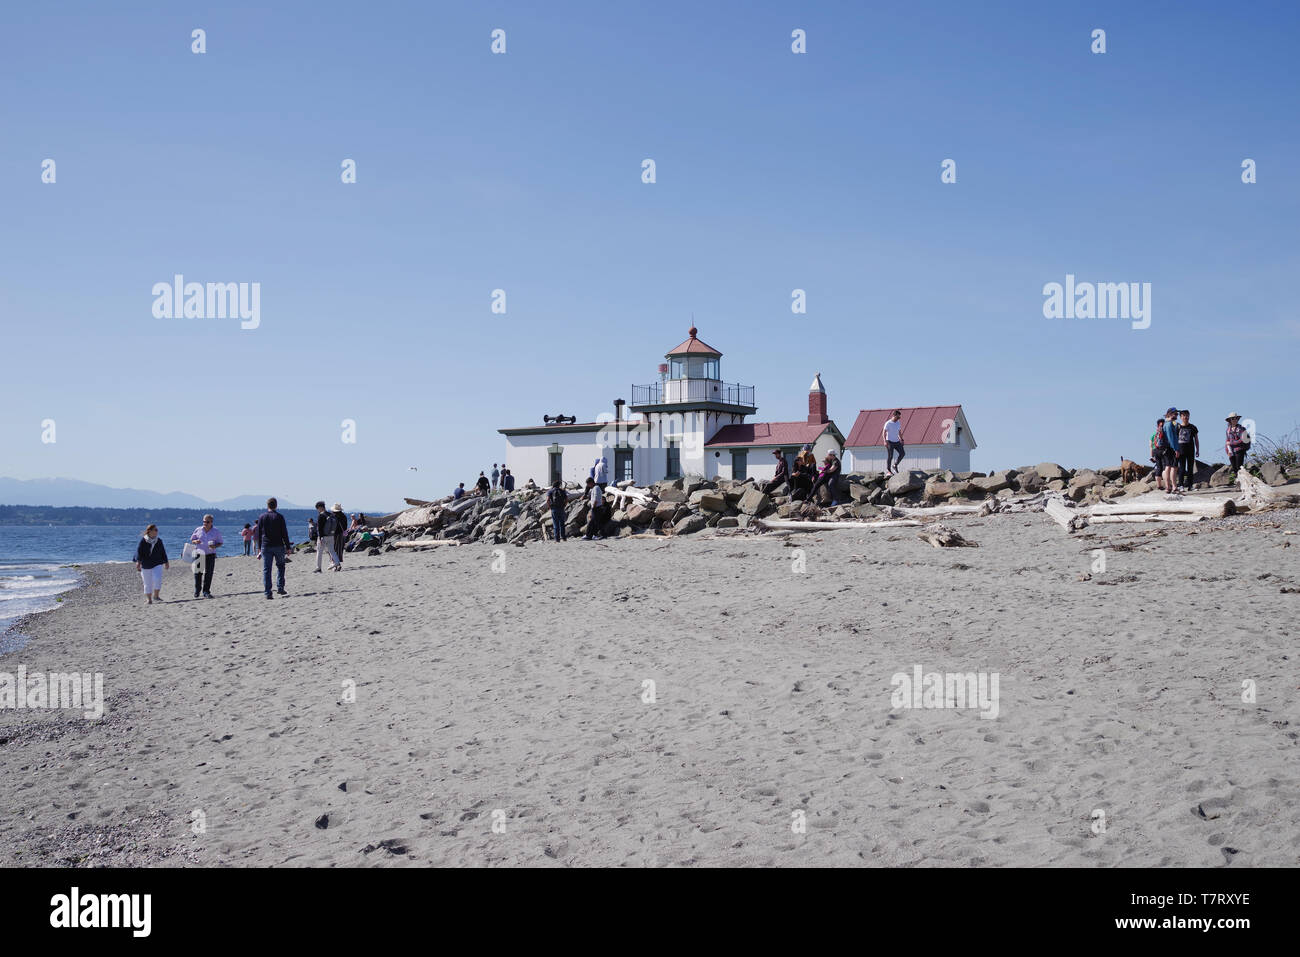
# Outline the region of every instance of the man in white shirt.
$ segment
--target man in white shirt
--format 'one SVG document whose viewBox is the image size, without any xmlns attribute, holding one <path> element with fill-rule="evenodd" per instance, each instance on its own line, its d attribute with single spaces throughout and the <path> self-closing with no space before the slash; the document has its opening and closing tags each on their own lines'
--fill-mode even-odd
<svg viewBox="0 0 1300 957">
<path fill-rule="evenodd" d="M 894 410 L 889 418 L 885 423 L 883 429 L 883 435 L 887 451 L 886 473 L 891 475 L 897 474 L 899 466 L 905 454 L 905 450 L 901 430 L 901 410 Z M 893 458 L 897 452 L 897 461 Z"/>
<path fill-rule="evenodd" d="M 604 492 L 596 482 L 594 478 L 589 476 L 586 482 L 586 494 L 588 499 L 589 509 L 588 523 L 584 540 L 603 539 L 604 535 L 600 534 L 605 522 L 604 511 Z"/>
</svg>

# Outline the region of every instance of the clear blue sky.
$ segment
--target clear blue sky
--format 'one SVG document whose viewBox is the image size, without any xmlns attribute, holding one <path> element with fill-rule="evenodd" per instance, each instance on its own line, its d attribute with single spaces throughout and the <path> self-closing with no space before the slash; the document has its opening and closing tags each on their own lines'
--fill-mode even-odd
<svg viewBox="0 0 1300 957">
<path fill-rule="evenodd" d="M 555 411 L 590 419 L 645 381 L 691 323 L 724 354 L 723 377 L 757 387 L 759 419 L 802 419 L 812 373 L 823 373 L 832 415 L 847 434 L 858 408 L 962 402 L 979 445 L 972 466 L 983 470 L 1049 459 L 1076 466 L 1142 457 L 1152 420 L 1171 403 L 1190 408 L 1213 449 L 1227 412 L 1240 411 L 1272 435 L 1300 423 L 1297 394 L 1300 156 L 1300 5 L 1293 3 L 654 3 L 206 4 L 6 3 L 0 16 L 0 304 L 5 346 L 0 475 L 57 476 L 221 498 L 250 492 L 388 508 L 405 495 L 436 497 L 505 456 L 501 427 L 528 425 Z M 1070 273 L 1083 280 L 1152 283 L 1152 327 L 1138 331 L 1122 320 L 1045 320 L 1041 287 Z M 154 319 L 151 287 L 178 272 L 190 280 L 261 282 L 261 328 L 242 331 L 234 320 Z M 791 289 L 807 290 L 808 314 L 790 313 Z M 492 289 L 507 290 L 507 315 L 489 313 Z M 340 183 L 342 159 L 357 160 L 358 183 Z M 807 30 L 807 55 L 790 52 L 792 29 Z M 507 54 L 490 53 L 492 29 L 507 30 Z M 207 30 L 207 54 L 191 54 L 192 29 Z M 957 161 L 957 184 L 939 183 L 943 159 Z M 1107 53 L 1090 53 L 1091 30 L 1106 29 Z M 658 183 L 641 183 L 642 159 L 656 160 Z M 57 161 L 57 184 L 40 182 L 43 159 Z M 1242 184 L 1240 163 L 1258 163 L 1258 183 Z M 346 418 L 357 421 L 357 444 L 339 441 Z M 45 418 L 56 420 L 57 442 L 40 442 Z"/>
</svg>

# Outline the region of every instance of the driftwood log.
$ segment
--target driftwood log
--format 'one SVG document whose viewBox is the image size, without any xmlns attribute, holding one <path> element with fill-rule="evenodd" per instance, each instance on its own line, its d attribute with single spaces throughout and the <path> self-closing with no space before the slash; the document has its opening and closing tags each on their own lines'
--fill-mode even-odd
<svg viewBox="0 0 1300 957">
<path fill-rule="evenodd" d="M 938 523 L 927 527 L 925 531 L 918 533 L 918 538 L 929 543 L 934 547 L 978 547 L 978 543 L 964 539 L 962 535 L 949 526 Z"/>
<path fill-rule="evenodd" d="M 1300 503 L 1300 486 L 1271 487 L 1243 469 L 1237 475 L 1242 494 L 1243 503 L 1252 508 L 1267 508 Z"/>
</svg>

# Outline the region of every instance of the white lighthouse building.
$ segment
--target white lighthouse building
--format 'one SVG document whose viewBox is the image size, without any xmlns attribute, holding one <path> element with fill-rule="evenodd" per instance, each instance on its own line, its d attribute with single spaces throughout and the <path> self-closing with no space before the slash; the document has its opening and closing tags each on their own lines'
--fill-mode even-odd
<svg viewBox="0 0 1300 957">
<path fill-rule="evenodd" d="M 582 482 L 597 458 L 608 461 L 610 482 L 630 480 L 641 486 L 694 473 L 708 478 L 765 479 L 774 475 L 777 451 L 790 460 L 804 444 L 812 446 L 819 458 L 842 447 L 845 439 L 827 415 L 826 394 L 818 375 L 810 388 L 808 420 L 797 422 L 746 422 L 757 410 L 754 387 L 722 380 L 721 353 L 698 338 L 698 330 L 692 326 L 686 340 L 665 354 L 658 382 L 632 386 L 632 401 L 615 400 L 615 411 L 588 422 L 553 421 L 548 416 L 542 426 L 499 429 L 507 440 L 506 464 L 521 485 L 531 478 L 539 484 L 548 484 L 557 476 L 568 482 Z"/>
</svg>

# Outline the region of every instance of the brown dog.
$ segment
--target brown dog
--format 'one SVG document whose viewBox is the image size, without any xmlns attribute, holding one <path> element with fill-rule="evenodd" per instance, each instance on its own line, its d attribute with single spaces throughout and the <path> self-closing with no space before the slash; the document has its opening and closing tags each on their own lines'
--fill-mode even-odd
<svg viewBox="0 0 1300 957">
<path fill-rule="evenodd" d="M 1125 484 L 1135 481 L 1145 476 L 1149 472 L 1149 468 L 1127 459 L 1121 456 L 1120 477 L 1122 482 Z"/>
</svg>

